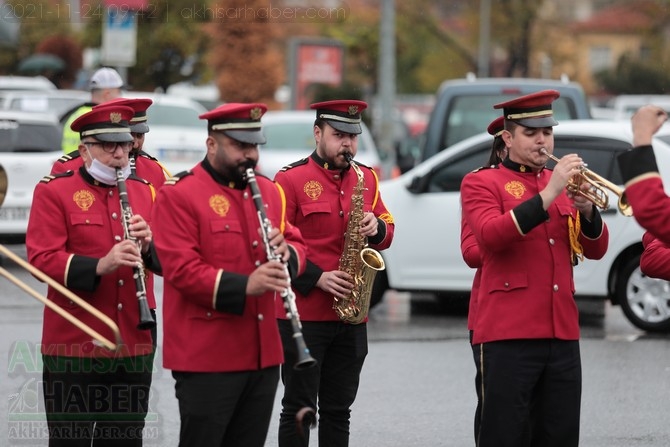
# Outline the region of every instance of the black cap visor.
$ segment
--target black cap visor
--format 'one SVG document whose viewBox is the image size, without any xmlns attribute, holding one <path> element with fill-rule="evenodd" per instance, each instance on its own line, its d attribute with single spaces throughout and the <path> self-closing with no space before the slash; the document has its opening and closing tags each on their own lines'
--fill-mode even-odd
<svg viewBox="0 0 670 447">
<path fill-rule="evenodd" d="M 516 123 L 525 127 L 532 128 L 539 128 L 552 127 L 559 124 L 554 118 L 551 114 L 550 116 L 519 119 L 510 120 Z"/>
<path fill-rule="evenodd" d="M 359 123 L 349 123 L 340 121 L 332 120 L 326 120 L 327 123 L 336 130 L 346 133 L 351 134 L 362 134 L 362 129 Z"/>
<path fill-rule="evenodd" d="M 222 130 L 222 132 L 229 137 L 237 141 L 248 144 L 266 144 L 266 138 L 263 133 L 261 129 L 255 129 L 253 130 Z"/>
</svg>

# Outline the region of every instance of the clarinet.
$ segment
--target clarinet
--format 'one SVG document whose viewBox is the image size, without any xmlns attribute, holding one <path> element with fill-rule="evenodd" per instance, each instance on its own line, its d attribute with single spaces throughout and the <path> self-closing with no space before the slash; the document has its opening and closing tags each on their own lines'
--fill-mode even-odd
<svg viewBox="0 0 670 447">
<path fill-rule="evenodd" d="M 252 193 L 253 198 L 259 220 L 263 240 L 266 250 L 267 257 L 269 261 L 277 260 L 283 264 L 287 279 L 289 280 L 289 286 L 280 294 L 286 311 L 286 316 L 291 322 L 293 333 L 293 338 L 297 346 L 298 360 L 294 366 L 295 370 L 302 370 L 316 365 L 316 360 L 312 357 L 304 339 L 297 309 L 295 295 L 292 290 L 290 284 L 290 277 L 287 264 L 281 261 L 281 257 L 275 254 L 272 249 L 269 242 L 269 234 L 272 229 L 272 225 L 265 212 L 260 189 L 256 180 L 255 174 L 252 168 L 246 169 L 246 178 Z"/>
<path fill-rule="evenodd" d="M 147 300 L 146 277 L 143 265 L 140 265 L 133 268 L 133 276 L 135 283 L 139 309 L 139 322 L 137 328 L 141 330 L 147 330 L 152 329 L 157 325 L 150 311 Z M 133 214 L 128 198 L 126 185 L 122 169 L 118 167 L 116 168 L 117 180 L 117 185 L 119 194 L 124 232 L 124 238 L 133 241 L 137 244 L 139 250 L 141 250 L 141 244 L 137 239 L 131 236 L 129 227 L 131 218 Z"/>
</svg>

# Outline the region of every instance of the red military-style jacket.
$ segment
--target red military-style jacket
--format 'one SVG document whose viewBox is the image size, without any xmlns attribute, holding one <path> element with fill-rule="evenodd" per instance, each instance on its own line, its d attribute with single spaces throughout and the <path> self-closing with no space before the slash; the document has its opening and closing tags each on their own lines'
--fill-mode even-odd
<svg viewBox="0 0 670 447">
<path fill-rule="evenodd" d="M 155 242 L 158 255 L 163 258 L 164 290 L 163 308 L 164 334 L 163 354 L 165 367 L 172 370 L 194 372 L 227 372 L 256 370 L 282 364 L 283 351 L 275 315 L 275 301 L 282 302 L 280 295 L 269 292 L 259 296 L 246 296 L 248 276 L 261 264 L 267 262 L 267 256 L 260 231 L 260 223 L 249 187 L 228 182 L 213 171 L 205 159 L 190 171 L 182 173 L 166 182 L 159 192 L 153 216 Z M 306 250 L 299 231 L 286 221 L 284 197 L 280 188 L 269 179 L 258 175 L 257 182 L 272 226 L 281 230 L 291 250 L 290 270 L 299 274 L 304 270 Z"/>
<path fill-rule="evenodd" d="M 574 300 L 573 264 L 569 232 L 569 219 L 576 225 L 578 212 L 565 194 L 559 195 L 545 212 L 539 192 L 545 188 L 552 173 L 547 168 L 535 174 L 530 168 L 507 159 L 497 167 L 480 169 L 465 176 L 461 186 L 461 196 L 464 218 L 477 239 L 482 259 L 482 273 L 477 299 L 477 307 L 473 343 L 477 344 L 499 340 L 531 338 L 552 338 L 575 340 L 579 338 L 578 310 Z M 591 259 L 600 259 L 607 251 L 609 232 L 596 210 L 592 222 L 580 218 L 581 231 L 574 235 L 583 248 L 584 256 Z"/>
<path fill-rule="evenodd" d="M 638 223 L 655 237 L 670 245 L 670 228 L 667 224 L 670 220 L 670 197 L 666 194 L 656 161 L 652 146 L 648 145 L 629 151 L 621 153 L 618 157 L 618 161 L 624 184 L 626 197 L 633 210 L 634 217 Z"/>
<path fill-rule="evenodd" d="M 670 246 L 662 241 L 656 238 L 649 232 L 645 232 L 642 240 L 644 249 L 640 259 L 640 267 L 642 272 L 649 277 L 658 278 L 666 280 L 670 280 L 670 255 Z"/>
<path fill-rule="evenodd" d="M 158 161 L 157 159 L 141 150 L 135 157 L 135 169 L 137 177 L 144 179 L 151 183 L 156 190 L 159 189 L 170 175 Z M 69 170 L 76 170 L 84 164 L 78 150 L 62 156 L 53 164 L 51 171 L 52 175 L 65 172 Z"/>
<path fill-rule="evenodd" d="M 308 250 L 306 272 L 293 282 L 298 310 L 302 321 L 340 321 L 333 308 L 333 296 L 315 286 L 321 274 L 325 271 L 337 270 L 344 245 L 344 237 L 347 227 L 353 189 L 357 183 L 357 175 L 351 168 L 343 171 L 328 169 L 326 162 L 313 153 L 310 157 L 299 161 L 284 168 L 276 174 L 275 181 L 282 186 L 286 195 L 287 207 L 287 219 L 300 229 Z M 381 250 L 388 248 L 392 241 L 395 229 L 393 218 L 385 206 L 380 196 L 377 176 L 371 168 L 359 164 L 364 176 L 366 188 L 364 192 L 364 212 L 373 212 L 377 217 L 379 228 L 378 235 L 368 241 L 371 248 Z M 286 311 L 277 304 L 277 318 L 286 318 Z"/>
<path fill-rule="evenodd" d="M 121 267 L 112 273 L 99 277 L 95 272 L 99 259 L 106 255 L 114 245 L 125 238 L 118 190 L 115 186 L 103 185 L 92 179 L 84 169 L 80 169 L 45 177 L 35 188 L 26 237 L 26 245 L 29 262 L 37 268 L 78 295 L 113 320 L 119 327 L 123 345 L 119 351 L 114 353 L 93 345 L 91 337 L 46 306 L 43 324 L 42 353 L 49 355 L 84 357 L 133 356 L 152 353 L 151 331 L 137 329 L 139 315 L 136 285 L 131 267 Z M 150 225 L 153 200 L 152 187 L 145 181 L 129 178 L 126 183 L 130 205 L 134 214 L 140 214 Z M 49 286 L 46 297 L 104 336 L 114 340 L 109 328 L 64 296 Z M 147 302 L 152 309 L 156 304 L 153 289 L 147 282 Z M 145 259 L 145 267 L 152 268 L 151 259 Z"/>
<path fill-rule="evenodd" d="M 468 311 L 468 315 L 467 326 L 468 330 L 473 330 L 476 318 L 477 304 L 477 297 L 481 275 L 481 268 L 482 264 L 481 257 L 477 241 L 473 233 L 463 217 L 461 219 L 461 250 L 463 259 L 469 267 L 477 269 L 472 283 Z"/>
</svg>

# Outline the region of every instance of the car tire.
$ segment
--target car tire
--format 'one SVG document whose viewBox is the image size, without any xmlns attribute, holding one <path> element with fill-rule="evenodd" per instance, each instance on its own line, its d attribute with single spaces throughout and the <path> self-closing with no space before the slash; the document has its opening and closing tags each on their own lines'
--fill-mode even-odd
<svg viewBox="0 0 670 447">
<path fill-rule="evenodd" d="M 372 308 L 380 303 L 389 287 L 388 279 L 387 275 L 385 271 L 381 271 L 376 274 L 374 281 L 370 299 L 370 308 Z"/>
<path fill-rule="evenodd" d="M 640 269 L 640 256 L 637 255 L 624 264 L 619 275 L 616 287 L 616 298 L 624 314 L 631 323 L 638 328 L 650 332 L 670 332 L 670 282 L 646 276 Z"/>
</svg>

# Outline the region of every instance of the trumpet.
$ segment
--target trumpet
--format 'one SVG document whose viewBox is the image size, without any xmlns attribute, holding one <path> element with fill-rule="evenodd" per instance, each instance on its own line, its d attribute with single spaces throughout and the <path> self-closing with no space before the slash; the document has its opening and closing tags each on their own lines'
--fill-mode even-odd
<svg viewBox="0 0 670 447">
<path fill-rule="evenodd" d="M 4 268 L 0 266 L 0 275 L 2 276 L 58 314 L 92 337 L 95 343 L 115 352 L 122 343 L 120 330 L 114 321 L 87 302 L 56 281 L 15 254 L 4 246 L 0 244 L 0 253 L 14 262 L 38 279 L 44 282 L 73 302 L 77 304 L 110 328 L 114 336 L 114 342 L 108 339 L 38 292 Z M 0 164 L 0 207 L 6 194 L 8 180 L 4 169 Z"/>
<path fill-rule="evenodd" d="M 609 209 L 609 197 L 606 190 L 613 192 L 618 198 L 617 208 L 620 213 L 627 217 L 633 216 L 633 210 L 626 197 L 625 190 L 619 187 L 603 177 L 582 166 L 579 173 L 575 175 L 570 179 L 566 188 L 571 193 L 582 196 L 593 203 L 594 205 L 603 210 Z M 548 156 L 553 161 L 557 162 L 560 160 L 543 148 L 540 153 Z M 592 185 L 589 189 L 585 191 L 581 189 L 581 185 L 585 183 Z"/>
</svg>

